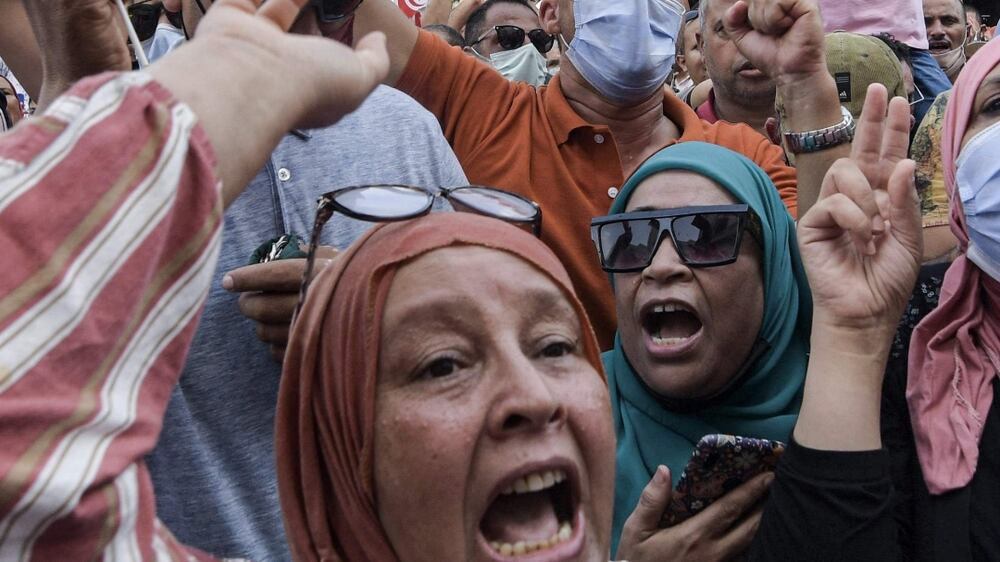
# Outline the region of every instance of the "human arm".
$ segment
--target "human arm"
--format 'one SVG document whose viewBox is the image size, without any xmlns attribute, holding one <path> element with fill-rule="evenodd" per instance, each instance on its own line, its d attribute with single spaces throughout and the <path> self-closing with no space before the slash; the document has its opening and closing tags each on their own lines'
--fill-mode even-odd
<svg viewBox="0 0 1000 562">
<path fill-rule="evenodd" d="M 688 560 L 706 562 L 731 560 L 746 551 L 758 529 L 763 501 L 774 476 L 770 474 L 760 475 L 729 492 L 696 515 L 674 527 L 660 528 L 660 522 L 672 494 L 669 469 L 660 465 L 643 491 L 636 507 L 624 525 L 616 559 L 638 562 L 666 560 L 681 562 Z"/>
<path fill-rule="evenodd" d="M 244 82 L 227 73 L 192 72 L 183 78 L 167 73 L 157 83 L 154 64 L 149 73 L 105 74 L 79 82 L 42 115 L 0 138 L 0 242 L 12 264 L 0 271 L 0 494 L 5 499 L 0 516 L 0 560 L 156 559 L 156 551 L 170 559 L 208 558 L 184 549 L 155 520 L 155 502 L 143 458 L 154 446 L 171 389 L 180 372 L 212 274 L 221 228 L 224 190 L 230 199 L 238 195 L 240 174 L 228 169 L 221 182 L 216 161 L 231 158 L 258 170 L 265 160 L 246 155 L 261 149 L 255 144 L 282 137 L 284 122 L 240 118 L 240 142 L 218 139 L 229 132 L 220 123 L 198 125 L 199 112 L 215 109 L 202 92 L 208 90 L 248 113 L 259 100 L 241 95 Z M 246 0 L 220 0 L 204 22 L 215 22 L 187 47 L 191 65 L 213 67 L 247 61 L 216 52 L 220 44 L 208 39 L 224 31 L 227 20 L 254 36 L 255 67 L 271 61 L 265 53 L 293 55 L 301 39 L 278 34 L 305 2 L 271 0 L 259 11 Z M 322 122 L 354 107 L 385 70 L 384 52 L 368 62 L 370 77 L 349 64 L 330 68 L 323 56 L 353 57 L 345 47 L 301 62 L 321 66 L 297 76 L 305 90 L 328 89 L 337 80 L 356 80 L 357 97 L 344 90 L 341 99 L 281 99 L 294 106 L 286 121 Z M 107 0 L 50 0 L 33 15 L 46 21 Z M 177 81 L 204 80 L 201 89 L 185 90 Z"/>
<path fill-rule="evenodd" d="M 815 0 L 740 0 L 727 11 L 724 20 L 726 31 L 746 58 L 776 81 L 777 96 L 781 101 L 779 113 L 783 130 L 791 132 L 808 132 L 838 124 L 842 118 L 836 86 L 826 67 L 823 27 L 819 9 Z M 798 213 L 803 216 L 817 200 L 826 172 L 836 160 L 848 156 L 850 148 L 848 143 L 820 151 L 795 155 L 798 175 Z"/>
<path fill-rule="evenodd" d="M 41 55 L 30 23 L 21 0 L 0 0 L 0 21 L 2 25 L 0 32 L 0 53 L 6 63 L 30 96 L 37 101 L 42 85 L 42 70 Z"/>
<path fill-rule="evenodd" d="M 892 100 L 886 117 L 886 88 L 876 85 L 870 88 L 851 158 L 837 161 L 828 173 L 817 204 L 798 223 L 799 248 L 812 290 L 814 306 L 810 356 L 802 405 L 794 432 L 792 457 L 781 462 L 752 559 L 783 559 L 774 552 L 799 552 L 798 560 L 883 560 L 895 558 L 897 532 L 893 517 L 889 455 L 882 449 L 881 416 L 884 369 L 897 325 L 916 278 L 921 252 L 919 205 L 913 181 L 914 162 L 907 160 L 893 163 L 890 177 L 865 172 L 888 164 L 882 159 L 892 145 L 908 135 L 909 108 L 903 99 Z"/>
<path fill-rule="evenodd" d="M 383 83 L 394 87 L 409 63 L 415 47 L 420 29 L 406 18 L 394 3 L 380 0 L 362 2 L 354 14 L 354 38 L 361 38 L 370 33 L 376 31 L 384 33 L 387 39 L 387 50 L 389 54 L 389 69 Z"/>
<path fill-rule="evenodd" d="M 430 25 L 440 24 L 447 25 L 448 20 L 452 7 L 452 0 L 429 0 L 421 12 L 421 23 L 424 28 Z"/>
<path fill-rule="evenodd" d="M 462 0 L 453 9 L 448 20 L 448 25 L 462 33 L 466 25 L 471 14 L 485 2 L 485 0 Z"/>
</svg>

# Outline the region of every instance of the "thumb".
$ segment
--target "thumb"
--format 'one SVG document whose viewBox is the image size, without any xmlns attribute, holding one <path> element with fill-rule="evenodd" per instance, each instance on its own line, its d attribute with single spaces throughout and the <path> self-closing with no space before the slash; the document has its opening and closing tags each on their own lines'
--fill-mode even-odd
<svg viewBox="0 0 1000 562">
<path fill-rule="evenodd" d="M 672 495 L 670 470 L 665 466 L 660 465 L 649 482 L 644 489 L 639 499 L 637 506 L 626 522 L 626 527 L 631 527 L 632 532 L 643 534 L 658 530 L 660 521 Z"/>
</svg>

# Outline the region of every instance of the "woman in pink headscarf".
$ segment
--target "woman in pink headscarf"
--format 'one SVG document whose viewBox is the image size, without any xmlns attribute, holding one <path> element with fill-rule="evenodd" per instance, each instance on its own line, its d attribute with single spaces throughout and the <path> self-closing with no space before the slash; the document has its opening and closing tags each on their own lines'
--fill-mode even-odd
<svg viewBox="0 0 1000 562">
<path fill-rule="evenodd" d="M 942 138 L 942 157 L 951 208 L 951 229 L 960 242 L 961 255 L 951 264 L 924 270 L 896 340 L 885 379 L 882 421 L 884 443 L 892 455 L 899 539 L 904 560 L 1000 560 L 1000 418 L 1000 410 L 993 407 L 1000 364 L 1000 220 L 1000 43 L 992 42 L 967 64 L 957 81 L 948 106 Z"/>
</svg>

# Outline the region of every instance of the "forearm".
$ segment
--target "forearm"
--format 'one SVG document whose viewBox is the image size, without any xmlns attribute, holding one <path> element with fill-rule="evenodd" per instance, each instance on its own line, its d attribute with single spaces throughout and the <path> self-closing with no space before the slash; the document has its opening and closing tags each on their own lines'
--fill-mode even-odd
<svg viewBox="0 0 1000 562">
<path fill-rule="evenodd" d="M 807 77 L 790 79 L 786 81 L 779 80 L 778 91 L 781 102 L 779 109 L 783 130 L 789 132 L 803 132 L 816 130 L 835 125 L 841 121 L 842 117 L 836 86 L 832 78 L 825 69 Z M 817 201 L 824 177 L 832 164 L 839 159 L 850 156 L 850 144 L 844 144 L 822 151 L 795 155 L 795 161 L 798 177 L 798 216 L 804 216 Z"/>
<path fill-rule="evenodd" d="M 0 33 L 0 51 L 6 64 L 10 67 L 16 77 L 33 99 L 38 100 L 42 85 L 42 63 L 37 43 L 21 0 L 0 0 L 0 22 L 2 22 L 2 33 Z"/>
<path fill-rule="evenodd" d="M 811 338 L 811 350 L 802 405 L 794 433 L 795 440 L 805 447 L 825 451 L 862 451 L 881 449 L 880 414 L 883 376 L 895 326 L 860 329 L 840 326 L 824 321 L 821 313 L 817 312 Z"/>
<path fill-rule="evenodd" d="M 383 0 L 364 1 L 355 13 L 354 26 L 354 36 L 356 40 L 373 31 L 382 31 L 387 36 L 387 49 L 389 54 L 390 64 L 388 76 L 383 83 L 394 86 L 404 71 L 409 61 L 417 40 L 419 29 L 410 22 L 394 4 Z"/>
<path fill-rule="evenodd" d="M 452 4 L 451 0 L 429 0 L 422 13 L 422 25 L 425 27 L 431 25 L 447 25 L 452 8 Z"/>
<path fill-rule="evenodd" d="M 303 109 L 295 106 L 297 97 L 267 69 L 280 68 L 284 61 L 274 60 L 269 65 L 261 62 L 275 58 L 264 48 L 257 52 L 246 42 L 231 44 L 226 40 L 213 38 L 179 49 L 148 69 L 156 80 L 192 109 L 218 155 L 218 173 L 222 182 L 223 200 L 226 206 L 234 201 L 260 169 L 283 136 L 294 127 Z M 225 65 L 206 65 L 201 63 L 205 56 L 214 52 L 226 52 L 231 61 Z M 246 99 L 246 92 L 254 91 L 255 103 L 232 103 L 234 99 Z M 274 88 L 259 88 L 259 83 L 274 83 Z"/>
<path fill-rule="evenodd" d="M 453 28 L 457 30 L 462 31 L 472 13 L 483 4 L 484 0 L 461 0 L 459 4 L 452 10 L 448 23 Z"/>
</svg>

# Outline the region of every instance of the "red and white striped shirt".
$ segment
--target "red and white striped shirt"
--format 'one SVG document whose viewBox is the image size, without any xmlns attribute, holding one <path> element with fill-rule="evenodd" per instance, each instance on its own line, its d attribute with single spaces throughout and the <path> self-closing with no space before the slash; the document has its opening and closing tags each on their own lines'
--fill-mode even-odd
<svg viewBox="0 0 1000 562">
<path fill-rule="evenodd" d="M 0 137 L 0 557 L 1 561 L 164 560 L 208 560 L 206 555 L 181 546 L 156 520 L 152 486 L 142 457 L 155 446 L 168 398 L 184 363 L 216 261 L 223 210 L 213 151 L 193 112 L 145 74 L 102 75 L 81 82 L 46 112 Z"/>
</svg>

